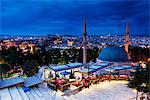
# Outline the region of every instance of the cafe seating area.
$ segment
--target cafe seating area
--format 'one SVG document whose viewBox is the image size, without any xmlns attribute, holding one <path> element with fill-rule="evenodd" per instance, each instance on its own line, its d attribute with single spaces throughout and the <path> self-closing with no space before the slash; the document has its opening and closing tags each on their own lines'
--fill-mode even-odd
<svg viewBox="0 0 150 100">
<path fill-rule="evenodd" d="M 50 76 L 53 76 L 50 80 L 46 81 L 46 82 L 49 87 L 50 88 L 57 91 L 58 90 L 62 91 L 63 93 L 68 95 L 69 94 L 73 94 L 78 91 L 80 91 L 85 88 L 89 88 L 91 84 L 98 84 L 106 80 L 110 81 L 113 80 L 127 80 L 129 79 L 129 75 L 124 73 L 125 74 L 113 74 L 115 73 L 119 73 L 121 69 L 121 71 L 128 72 L 127 70 L 130 70 L 131 66 L 124 66 L 123 68 L 117 67 L 119 66 L 113 67 L 113 63 L 103 63 L 97 64 L 87 65 L 80 63 L 71 63 L 66 65 L 52 66 L 45 70 L 49 70 L 51 72 L 47 72 L 51 74 Z M 71 88 L 74 87 L 76 88 Z M 127 71 L 124 71 L 125 70 Z"/>
<path fill-rule="evenodd" d="M 109 81 L 114 80 L 128 80 L 130 77 L 130 75 L 125 73 L 128 72 L 134 67 L 129 66 L 125 66 L 121 68 L 113 66 L 113 63 L 105 63 L 97 64 L 87 65 L 80 63 L 71 63 L 66 65 L 50 66 L 45 66 L 40 68 L 38 73 L 36 76 L 28 77 L 18 82 L 20 83 L 24 82 L 24 87 L 32 88 L 42 83 L 46 83 L 49 88 L 57 92 L 58 90 L 62 92 L 63 94 L 64 95 L 62 96 L 75 94 L 84 89 L 87 88 L 87 89 L 91 87 L 91 85 L 97 84 L 97 85 L 107 80 Z M 7 86 L 2 86 L 1 81 L 0 85 L 5 88 L 6 87 L 17 84 L 19 83 L 15 83 Z M 31 90 L 29 89 L 28 89 L 29 91 Z M 8 81 L 7 83 L 9 83 Z"/>
</svg>

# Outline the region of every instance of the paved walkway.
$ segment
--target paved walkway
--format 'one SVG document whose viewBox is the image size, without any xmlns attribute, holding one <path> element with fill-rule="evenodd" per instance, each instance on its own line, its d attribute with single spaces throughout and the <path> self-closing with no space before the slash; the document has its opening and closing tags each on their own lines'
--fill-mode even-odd
<svg viewBox="0 0 150 100">
<path fill-rule="evenodd" d="M 75 95 L 67 96 L 62 96 L 63 93 L 59 91 L 54 91 L 47 87 L 46 83 L 43 83 L 41 84 L 37 87 L 32 87 L 30 91 L 24 92 L 23 88 L 20 86 L 16 86 L 8 88 L 2 89 L 0 91 L 0 100 L 135 100 L 131 98 L 134 98 L 136 96 L 136 92 L 135 94 L 132 90 L 133 89 L 127 88 L 126 83 L 128 82 L 124 81 L 112 81 L 110 82 L 106 81 L 96 85 L 91 85 L 90 88 L 84 89 L 76 94 Z"/>
</svg>

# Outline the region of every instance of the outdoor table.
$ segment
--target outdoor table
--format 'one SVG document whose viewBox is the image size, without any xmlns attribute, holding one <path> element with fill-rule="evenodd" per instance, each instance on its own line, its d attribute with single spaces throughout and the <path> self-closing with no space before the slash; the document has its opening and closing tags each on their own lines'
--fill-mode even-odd
<svg viewBox="0 0 150 100">
<path fill-rule="evenodd" d="M 109 76 L 111 77 L 111 80 L 115 80 L 117 78 L 113 75 Z"/>
<path fill-rule="evenodd" d="M 93 84 L 97 84 L 99 81 L 99 79 L 97 78 L 93 80 L 92 81 Z"/>
<path fill-rule="evenodd" d="M 119 75 L 119 79 L 128 79 L 128 76 L 124 75 Z"/>
<path fill-rule="evenodd" d="M 97 77 L 102 78 L 103 78 L 103 75 L 100 75 Z"/>
<path fill-rule="evenodd" d="M 97 78 L 93 76 L 90 76 L 86 79 L 93 80 Z"/>
<path fill-rule="evenodd" d="M 85 88 L 89 87 L 89 86 L 91 83 L 92 82 L 88 79 L 84 79 L 83 81 L 82 79 L 83 85 L 84 83 Z"/>
<path fill-rule="evenodd" d="M 52 80 L 51 82 L 57 85 L 61 84 L 65 84 L 66 83 L 65 80 L 59 79 L 55 80 Z"/>
<path fill-rule="evenodd" d="M 69 79 L 69 82 L 73 82 L 77 80 L 75 79 Z"/>
<path fill-rule="evenodd" d="M 65 83 L 64 82 L 64 81 L 60 79 L 59 79 L 55 81 L 57 85 Z"/>
<path fill-rule="evenodd" d="M 114 77 L 118 79 L 120 77 L 118 75 L 114 75 Z"/>
<path fill-rule="evenodd" d="M 105 75 L 102 77 L 109 79 L 111 78 L 110 75 Z"/>
<path fill-rule="evenodd" d="M 81 85 L 81 83 L 79 82 L 74 82 L 72 83 L 70 84 L 77 87 Z"/>
<path fill-rule="evenodd" d="M 55 84 L 55 87 L 56 85 L 58 89 L 62 91 L 67 90 L 70 86 L 69 82 L 68 84 L 67 81 L 60 79 L 56 79 L 58 80 L 54 80 L 50 81 L 54 84 Z"/>
</svg>

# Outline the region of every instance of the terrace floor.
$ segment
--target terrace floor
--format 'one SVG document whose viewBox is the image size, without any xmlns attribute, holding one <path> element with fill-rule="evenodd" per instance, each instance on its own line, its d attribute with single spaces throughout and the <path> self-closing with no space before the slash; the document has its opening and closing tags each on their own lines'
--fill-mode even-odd
<svg viewBox="0 0 150 100">
<path fill-rule="evenodd" d="M 68 96 L 62 96 L 63 93 L 62 92 L 58 90 L 57 92 L 47 87 L 46 83 L 43 83 L 41 84 L 37 87 L 32 87 L 30 91 L 24 92 L 23 88 L 20 86 L 16 86 L 8 88 L 2 89 L 0 91 L 0 100 L 135 100 L 136 93 L 134 93 L 132 89 L 128 88 L 126 84 L 128 83 L 125 81 L 105 81 L 98 84 L 92 85 L 88 88 L 85 88 L 76 94 Z"/>
</svg>

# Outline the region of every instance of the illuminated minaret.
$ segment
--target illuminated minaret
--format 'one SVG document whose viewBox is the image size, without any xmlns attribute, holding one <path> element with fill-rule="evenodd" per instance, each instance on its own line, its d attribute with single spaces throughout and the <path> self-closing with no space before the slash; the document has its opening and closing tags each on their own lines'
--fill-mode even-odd
<svg viewBox="0 0 150 100">
<path fill-rule="evenodd" d="M 87 54 L 86 50 L 87 46 L 87 39 L 86 26 L 86 22 L 84 22 L 84 27 L 83 40 L 83 63 L 86 63 L 87 59 Z"/>
<path fill-rule="evenodd" d="M 126 24 L 126 28 L 125 41 L 125 50 L 128 54 L 129 42 L 130 44 L 129 39 L 129 30 L 128 23 Z"/>
</svg>

